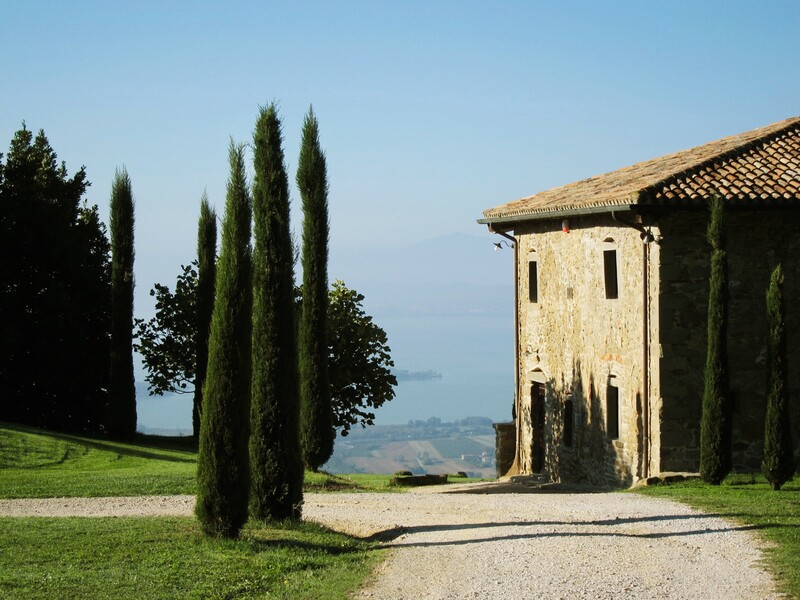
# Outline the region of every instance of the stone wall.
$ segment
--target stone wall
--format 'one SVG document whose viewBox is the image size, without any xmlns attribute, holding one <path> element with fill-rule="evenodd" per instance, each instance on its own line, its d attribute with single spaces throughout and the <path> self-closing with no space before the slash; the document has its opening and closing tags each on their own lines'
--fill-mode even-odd
<svg viewBox="0 0 800 600">
<path fill-rule="evenodd" d="M 507 474 L 511 468 L 516 454 L 516 422 L 504 422 L 500 423 L 492 423 L 495 430 L 495 456 L 496 474 L 499 479 Z"/>
<path fill-rule="evenodd" d="M 544 470 L 551 480 L 626 485 L 641 477 L 674 471 L 697 471 L 700 457 L 699 428 L 705 364 L 709 250 L 705 237 L 707 211 L 678 211 L 662 216 L 652 229 L 659 242 L 648 245 L 649 393 L 644 394 L 643 317 L 644 249 L 638 231 L 603 215 L 569 219 L 570 233 L 561 231 L 561 219 L 523 224 L 517 228 L 519 288 L 519 367 L 517 469 L 522 473 Z M 729 212 L 730 325 L 728 339 L 731 393 L 734 401 L 733 424 L 734 465 L 737 470 L 758 471 L 761 460 L 766 381 L 766 332 L 765 296 L 771 269 L 780 261 L 785 266 L 790 380 L 789 387 L 796 454 L 800 463 L 800 240 L 798 211 L 750 211 L 740 209 Z M 532 405 L 532 384 L 544 385 L 544 469 L 537 469 L 535 416 Z M 603 266 L 603 251 L 614 248 L 617 253 L 619 298 L 606 299 Z M 619 391 L 619 436 L 614 440 L 607 432 L 608 388 L 612 383 Z M 565 444 L 565 405 L 572 402 L 573 422 L 572 445 Z M 537 302 L 529 301 L 529 262 L 537 264 Z"/>
<path fill-rule="evenodd" d="M 534 448 L 537 434 L 531 402 L 531 386 L 537 382 L 545 387 L 543 440 L 545 456 L 545 470 L 551 480 L 581 482 L 599 485 L 628 485 L 643 474 L 644 438 L 642 434 L 643 403 L 643 245 L 638 231 L 613 220 L 609 214 L 569 219 L 569 233 L 562 232 L 560 220 L 527 223 L 514 230 L 518 240 L 520 357 L 518 416 L 520 423 L 518 458 L 521 473 L 529 473 L 535 470 Z M 604 272 L 604 250 L 617 250 L 618 299 L 606 299 Z M 608 388 L 611 384 L 619 390 L 619 435 L 614 440 L 607 430 Z M 538 297 L 536 303 L 529 300 L 529 262 L 537 261 Z M 565 444 L 565 405 L 572 402 L 573 422 L 572 445 Z M 657 277 L 653 276 L 649 296 L 657 299 Z"/>
<path fill-rule="evenodd" d="M 787 324 L 790 378 L 789 386 L 795 444 L 800 457 L 800 302 L 800 236 L 797 232 L 800 219 L 798 211 L 758 211 L 733 209 L 728 214 L 728 240 L 730 299 L 728 348 L 731 393 L 734 401 L 733 424 L 734 467 L 738 470 L 758 471 L 761 460 L 766 381 L 766 290 L 772 268 L 779 262 L 783 263 L 786 276 Z M 699 433 L 706 348 L 706 331 L 709 259 L 709 248 L 705 238 L 707 211 L 672 213 L 659 220 L 657 232 L 661 237 L 659 275 L 662 288 L 659 316 L 660 329 L 661 439 L 661 471 L 696 471 L 700 463 Z"/>
</svg>

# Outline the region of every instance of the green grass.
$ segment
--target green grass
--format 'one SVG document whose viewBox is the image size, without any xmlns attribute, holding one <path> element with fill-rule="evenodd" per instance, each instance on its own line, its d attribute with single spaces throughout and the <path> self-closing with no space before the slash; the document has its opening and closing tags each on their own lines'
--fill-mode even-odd
<svg viewBox="0 0 800 600">
<path fill-rule="evenodd" d="M 345 598 L 363 582 L 384 553 L 368 543 L 343 536 L 309 523 L 276 528 L 261 524 L 247 524 L 239 540 L 229 541 L 205 538 L 193 518 L 0 518 L 0 596 L 4 598 L 148 598 Z"/>
<path fill-rule="evenodd" d="M 728 478 L 719 486 L 712 486 L 697 480 L 649 487 L 637 488 L 637 492 L 645 495 L 663 497 L 683 502 L 701 510 L 717 514 L 754 527 L 763 538 L 771 543 L 765 549 L 767 565 L 775 576 L 783 592 L 794 598 L 800 598 L 800 483 L 796 482 L 785 485 L 781 491 L 773 491 L 768 483 L 761 476 L 745 475 L 736 475 Z"/>
<path fill-rule="evenodd" d="M 196 452 L 190 439 L 138 435 L 134 444 L 112 442 L 105 439 L 48 432 L 0 422 L 0 498 L 83 497 L 192 494 L 196 491 Z M 353 491 L 400 491 L 389 485 L 390 475 L 336 475 L 306 472 L 305 490 L 309 492 Z"/>
<path fill-rule="evenodd" d="M 311 523 L 272 525 L 250 522 L 236 541 L 214 540 L 202 535 L 195 518 L 0 518 L 0 598 L 346 598 L 367 579 L 384 553 L 373 544 L 336 533 Z M 123 444 L 97 438 L 60 434 L 0 423 L 0 498 L 49 497 L 82 497 L 195 493 L 196 453 L 188 439 L 138 436 L 135 444 Z M 387 489 L 389 476 L 338 476 L 308 473 L 307 490 Z"/>
<path fill-rule="evenodd" d="M 196 454 L 187 442 L 168 438 L 151 438 L 140 435 L 136 444 L 124 444 L 101 439 L 48 432 L 0 423 L 0 498 L 46 497 L 78 497 L 183 494 L 194 494 L 196 489 Z"/>
<path fill-rule="evenodd" d="M 333 492 L 337 491 L 356 492 L 404 492 L 404 489 L 390 484 L 391 475 L 371 474 L 359 474 L 337 475 L 322 472 L 314 473 L 306 470 L 304 485 L 304 490 L 310 492 Z"/>
</svg>

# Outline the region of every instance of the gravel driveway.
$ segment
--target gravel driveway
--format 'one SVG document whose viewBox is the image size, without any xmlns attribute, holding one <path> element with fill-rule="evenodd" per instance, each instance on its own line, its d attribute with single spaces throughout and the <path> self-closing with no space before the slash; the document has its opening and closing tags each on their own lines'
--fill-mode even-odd
<svg viewBox="0 0 800 600">
<path fill-rule="evenodd" d="M 374 582 L 357 597 L 394 599 L 495 598 L 509 599 L 536 598 L 690 598 L 778 598 L 772 580 L 760 564 L 759 542 L 751 530 L 665 500 L 624 493 L 457 493 L 498 490 L 498 486 L 422 489 L 402 494 L 347 493 L 343 494 L 306 494 L 304 517 L 355 535 L 374 536 L 393 549 L 388 561 L 380 566 Z M 46 515 L 83 516 L 164 515 L 191 515 L 194 501 L 192 496 L 166 497 L 20 500 L 0 500 L 0 516 Z"/>
</svg>

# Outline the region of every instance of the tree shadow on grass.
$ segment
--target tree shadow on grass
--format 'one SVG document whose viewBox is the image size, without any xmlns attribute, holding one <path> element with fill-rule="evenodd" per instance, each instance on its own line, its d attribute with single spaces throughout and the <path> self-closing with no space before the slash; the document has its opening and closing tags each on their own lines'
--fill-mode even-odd
<svg viewBox="0 0 800 600">
<path fill-rule="evenodd" d="M 311 521 L 298 522 L 290 520 L 277 522 L 252 520 L 235 543 L 244 544 L 253 552 L 261 552 L 283 548 L 300 550 L 310 552 L 320 552 L 330 555 L 338 555 L 360 553 L 378 549 L 373 543 L 375 540 L 355 536 L 350 534 L 339 532 L 325 525 Z M 297 531 L 299 535 L 311 536 L 326 535 L 346 538 L 351 543 L 327 543 L 323 541 L 315 542 L 291 537 L 291 531 Z"/>
<path fill-rule="evenodd" d="M 282 548 L 300 550 L 307 552 L 321 552 L 327 555 L 341 555 L 366 552 L 378 548 L 352 546 L 310 542 L 285 538 L 272 539 L 244 538 L 240 541 L 246 543 L 253 553 L 264 552 Z M 368 540 L 346 536 L 357 542 L 367 542 Z"/>
<path fill-rule="evenodd" d="M 137 443 L 145 447 L 151 447 L 153 451 L 142 448 L 133 448 L 129 446 L 104 439 L 85 435 L 76 435 L 48 430 L 44 430 L 15 424 L 3 423 L 3 426 L 11 430 L 34 435 L 43 435 L 51 438 L 94 449 L 108 452 L 123 456 L 127 456 L 161 461 L 183 463 L 195 463 L 196 459 L 192 457 L 183 457 L 166 455 L 156 451 L 160 449 L 190 453 L 192 448 L 184 446 L 180 448 L 170 446 L 175 443 L 173 438 L 154 441 L 153 436 L 137 436 Z"/>
</svg>

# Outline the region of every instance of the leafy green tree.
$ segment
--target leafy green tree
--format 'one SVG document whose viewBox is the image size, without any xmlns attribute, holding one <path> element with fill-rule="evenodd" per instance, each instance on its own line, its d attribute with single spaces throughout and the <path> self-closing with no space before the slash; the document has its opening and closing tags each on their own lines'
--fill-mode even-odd
<svg viewBox="0 0 800 600">
<path fill-rule="evenodd" d="M 392 371 L 393 363 L 386 333 L 364 312 L 362 304 L 364 296 L 356 291 L 347 288 L 343 281 L 337 280 L 333 283 L 329 296 L 328 329 L 330 389 L 334 416 L 334 427 L 339 430 L 342 436 L 347 436 L 352 426 L 359 424 L 363 427 L 374 424 L 374 411 L 395 396 L 394 388 L 398 383 Z"/>
<path fill-rule="evenodd" d="M 334 419 L 333 427 L 345 437 L 353 425 L 367 426 L 374 423 L 374 410 L 393 398 L 397 381 L 392 372 L 392 362 L 386 334 L 363 309 L 364 296 L 354 290 L 349 290 L 343 282 L 335 281 L 328 294 L 329 316 L 328 320 L 327 353 L 330 390 Z M 166 286 L 157 284 L 151 295 L 156 295 L 156 315 L 146 326 L 152 329 L 151 340 L 164 340 L 164 343 L 144 343 L 142 336 L 142 321 L 138 320 L 140 345 L 136 348 L 143 356 L 151 394 L 176 393 L 189 393 L 192 380 L 191 367 L 196 363 L 194 345 L 186 332 L 194 333 L 195 306 L 198 286 L 196 270 L 183 266 L 173 295 Z M 303 292 L 297 289 L 299 303 Z"/>
<path fill-rule="evenodd" d="M 786 362 L 787 352 L 786 344 L 784 304 L 782 290 L 784 277 L 781 265 L 777 265 L 772 274 L 767 294 L 767 310 L 769 331 L 768 342 L 768 382 L 762 472 L 775 490 L 779 490 L 785 483 L 793 478 L 795 468 L 788 396 L 787 366 Z"/>
<path fill-rule="evenodd" d="M 251 515 L 258 519 L 273 519 L 300 518 L 302 506 L 302 487 L 304 474 L 299 435 L 299 395 L 294 303 L 294 255 L 289 222 L 289 194 L 283 154 L 281 126 L 275 104 L 260 110 L 254 133 L 254 180 L 253 193 L 255 238 L 253 284 L 253 365 L 250 451 L 251 469 Z"/>
<path fill-rule="evenodd" d="M 195 511 L 204 532 L 211 537 L 236 538 L 248 517 L 249 471 L 248 456 L 251 361 L 251 321 L 252 299 L 251 277 L 252 261 L 250 244 L 251 226 L 251 200 L 245 177 L 244 148 L 231 143 L 229 154 L 231 172 L 227 187 L 226 205 L 216 283 L 217 299 L 214 306 L 209 343 L 208 371 L 203 391 L 204 401 L 199 442 L 197 503 Z"/>
<path fill-rule="evenodd" d="M 133 367 L 133 347 L 134 235 L 134 204 L 130 179 L 124 167 L 115 173 L 110 202 L 110 221 L 112 264 L 111 342 L 110 363 L 110 401 L 109 422 L 111 435 L 120 439 L 131 440 L 135 436 L 137 419 L 135 386 Z"/>
<path fill-rule="evenodd" d="M 327 461 L 333 452 L 335 434 L 328 377 L 327 335 L 328 285 L 327 277 L 329 232 L 327 168 L 325 156 L 320 146 L 317 120 L 311 108 L 304 121 L 301 148 L 296 179 L 300 191 L 304 217 L 302 243 L 303 285 L 303 300 L 299 328 L 299 356 L 301 415 L 301 441 L 305 465 L 314 472 Z"/>
<path fill-rule="evenodd" d="M 89 184 L 84 168 L 69 178 L 65 163 L 58 164 L 56 155 L 43 131 L 34 136 L 24 125 L 14 136 L 4 162 L 0 154 L 0 259 L 0 419 L 54 429 L 85 432 L 104 432 L 109 371 L 110 285 L 109 246 L 105 227 L 100 221 L 96 206 L 87 206 L 83 197 Z"/>
<path fill-rule="evenodd" d="M 156 298 L 155 315 L 149 320 L 135 319 L 138 343 L 133 346 L 141 355 L 147 372 L 145 377 L 151 395 L 193 393 L 193 433 L 196 439 L 199 433 L 202 399 L 202 389 L 205 379 L 208 357 L 208 339 L 215 295 L 216 257 L 216 215 L 204 195 L 201 205 L 201 213 L 198 226 L 198 259 L 188 266 L 183 265 L 177 278 L 174 293 L 167 286 L 157 283 L 149 293 Z"/>
<path fill-rule="evenodd" d="M 133 347 L 142 357 L 147 372 L 145 376 L 150 395 L 196 393 L 197 383 L 196 366 L 198 362 L 198 313 L 199 291 L 197 263 L 187 266 L 182 264 L 181 272 L 177 277 L 174 294 L 168 286 L 156 283 L 150 293 L 155 299 L 155 316 L 149 320 L 137 319 L 135 337 L 138 341 Z"/>
<path fill-rule="evenodd" d="M 208 340 L 215 296 L 216 258 L 217 228 L 215 211 L 210 207 L 205 192 L 201 201 L 201 210 L 198 225 L 198 274 L 197 278 L 196 331 L 195 386 L 193 404 L 193 433 L 196 439 L 199 435 L 199 431 L 202 409 L 202 389 L 206 378 L 208 355 Z"/>
<path fill-rule="evenodd" d="M 728 281 L 723 198 L 715 195 L 711 201 L 711 211 L 707 234 L 707 239 L 711 247 L 708 313 L 707 358 L 704 376 L 705 381 L 702 408 L 700 474 L 705 481 L 718 486 L 732 467 L 730 423 L 730 413 L 728 389 L 727 334 L 728 308 Z"/>
</svg>

